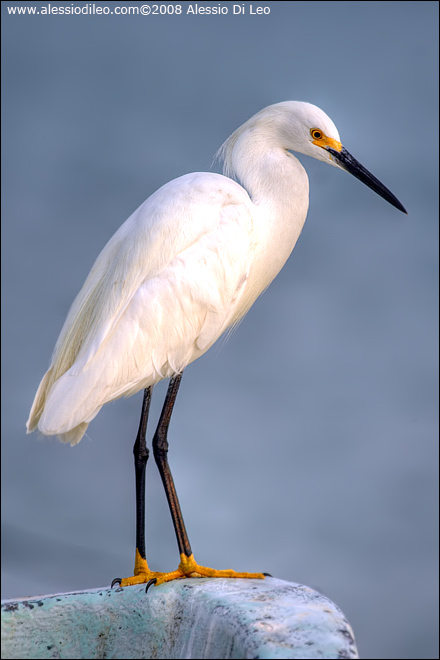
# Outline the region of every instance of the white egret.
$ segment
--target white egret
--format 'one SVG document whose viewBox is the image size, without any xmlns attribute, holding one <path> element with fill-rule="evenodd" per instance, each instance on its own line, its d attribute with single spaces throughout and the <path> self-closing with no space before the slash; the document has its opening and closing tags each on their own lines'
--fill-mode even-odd
<svg viewBox="0 0 440 660">
<path fill-rule="evenodd" d="M 70 310 L 54 350 L 52 362 L 39 387 L 27 423 L 28 433 L 38 428 L 42 434 L 59 436 L 60 441 L 76 445 L 104 404 L 145 389 L 140 426 L 134 447 L 136 483 L 136 555 L 134 576 L 121 581 L 123 586 L 155 580 L 157 584 L 182 576 L 260 577 L 264 575 L 208 569 L 197 564 L 191 551 L 167 459 L 167 430 L 184 368 L 207 351 L 226 330 L 238 322 L 280 271 L 293 249 L 304 224 L 308 208 L 308 176 L 293 152 L 305 154 L 350 172 L 401 211 L 407 212 L 393 194 L 365 169 L 343 148 L 335 124 L 322 110 L 312 104 L 292 101 L 269 106 L 255 115 L 234 132 L 218 151 L 224 165 L 224 175 L 213 173 L 189 173 L 166 184 L 148 198 L 119 229 L 102 250 Z M 165 378 L 171 378 L 162 414 L 153 441 L 153 452 L 164 484 L 177 537 L 181 561 L 176 571 L 161 574 L 150 570 L 146 559 L 144 533 L 145 471 L 148 454 L 145 436 L 152 385 Z"/>
</svg>

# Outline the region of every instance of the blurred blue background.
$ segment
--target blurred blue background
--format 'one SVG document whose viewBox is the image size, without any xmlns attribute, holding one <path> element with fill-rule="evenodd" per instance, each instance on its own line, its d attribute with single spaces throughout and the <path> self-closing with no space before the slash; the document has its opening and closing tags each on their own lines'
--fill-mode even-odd
<svg viewBox="0 0 440 660">
<path fill-rule="evenodd" d="M 300 155 L 310 177 L 310 208 L 305 227 L 289 263 L 232 335 L 187 369 L 171 425 L 170 460 L 193 548 L 200 563 L 220 568 L 270 572 L 278 577 L 311 585 L 333 599 L 348 615 L 363 658 L 437 658 L 437 201 L 437 2 L 268 2 L 270 16 L 188 16 L 185 12 L 179 16 L 10 16 L 7 7 L 33 4 L 1 2 L 3 37 L 3 462 L 3 598 L 107 586 L 113 577 L 131 575 L 134 561 L 134 485 L 132 452 L 143 395 L 106 406 L 89 428 L 87 437 L 75 449 L 24 431 L 29 408 L 70 305 L 103 245 L 139 204 L 162 184 L 187 172 L 209 170 L 214 152 L 231 132 L 262 107 L 282 100 L 307 100 L 323 108 L 336 123 L 345 146 L 399 198 L 410 214 L 404 216 L 351 176 Z M 147 540 L 149 564 L 156 570 L 173 570 L 179 560 L 170 518 L 155 464 L 148 464 Z M 154 391 L 150 438 L 167 386 L 161 382 Z"/>
</svg>

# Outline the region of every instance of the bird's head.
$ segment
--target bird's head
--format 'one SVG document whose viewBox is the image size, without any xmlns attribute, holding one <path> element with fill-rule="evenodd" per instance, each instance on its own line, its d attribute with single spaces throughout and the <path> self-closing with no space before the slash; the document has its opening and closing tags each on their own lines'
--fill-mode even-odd
<svg viewBox="0 0 440 660">
<path fill-rule="evenodd" d="M 286 150 L 305 154 L 349 172 L 398 209 L 406 213 L 405 209 L 393 194 L 375 177 L 356 160 L 342 145 L 338 131 L 332 120 L 318 107 L 309 103 L 293 101 L 290 101 L 269 106 L 255 116 L 261 121 L 276 125 L 279 138 Z"/>
</svg>

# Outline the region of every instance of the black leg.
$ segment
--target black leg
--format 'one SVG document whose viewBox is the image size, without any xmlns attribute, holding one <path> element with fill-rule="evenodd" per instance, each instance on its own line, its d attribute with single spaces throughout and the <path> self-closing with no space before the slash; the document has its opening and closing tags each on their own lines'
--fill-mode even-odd
<svg viewBox="0 0 440 660">
<path fill-rule="evenodd" d="M 154 457 L 160 473 L 169 505 L 175 531 L 180 554 L 184 554 L 189 558 L 192 553 L 191 548 L 185 527 L 179 503 L 167 458 L 168 448 L 167 434 L 171 416 L 175 401 L 182 377 L 179 373 L 171 379 L 169 385 L 165 401 L 160 418 L 153 440 L 153 449 Z"/>
<path fill-rule="evenodd" d="M 153 452 L 164 486 L 173 522 L 180 554 L 180 562 L 177 570 L 166 573 L 151 571 L 146 560 L 145 549 L 145 471 L 149 453 L 146 446 L 145 437 L 147 421 L 152 391 L 152 387 L 146 389 L 144 395 L 140 425 L 133 451 L 135 460 L 136 488 L 136 556 L 133 577 L 113 580 L 112 585 L 118 583 L 123 587 L 143 583 L 147 584 L 146 591 L 153 584 L 159 584 L 183 577 L 264 578 L 263 574 L 241 573 L 231 570 L 217 570 L 199 565 L 194 558 L 186 531 L 179 503 L 167 458 L 168 448 L 167 435 L 172 412 L 182 377 L 179 373 L 171 379 L 157 428 L 153 440 Z"/>
<path fill-rule="evenodd" d="M 146 445 L 146 430 L 152 392 L 152 386 L 144 390 L 141 418 L 138 432 L 133 449 L 135 469 L 136 505 L 136 547 L 142 559 L 146 559 L 145 540 L 145 482 L 146 466 L 149 454 L 149 451 Z"/>
<path fill-rule="evenodd" d="M 140 564 L 144 563 L 148 567 L 146 563 L 145 536 L 145 480 L 146 466 L 148 459 L 149 451 L 146 445 L 146 430 L 153 386 L 144 390 L 141 418 L 137 435 L 133 449 L 135 469 L 136 511 L 136 546 L 135 575 L 139 572 Z M 133 583 L 127 579 L 115 578 L 111 584 L 112 589 L 115 584 Z"/>
</svg>

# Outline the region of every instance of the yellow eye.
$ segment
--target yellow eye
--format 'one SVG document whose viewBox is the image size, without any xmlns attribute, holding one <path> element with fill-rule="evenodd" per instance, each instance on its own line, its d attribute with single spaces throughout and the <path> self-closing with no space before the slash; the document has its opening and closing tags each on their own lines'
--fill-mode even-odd
<svg viewBox="0 0 440 660">
<path fill-rule="evenodd" d="M 310 132 L 311 132 L 311 136 L 316 140 L 321 140 L 323 137 L 323 133 L 319 129 L 313 128 L 312 128 Z"/>
</svg>

